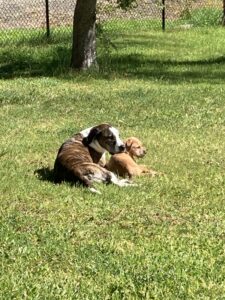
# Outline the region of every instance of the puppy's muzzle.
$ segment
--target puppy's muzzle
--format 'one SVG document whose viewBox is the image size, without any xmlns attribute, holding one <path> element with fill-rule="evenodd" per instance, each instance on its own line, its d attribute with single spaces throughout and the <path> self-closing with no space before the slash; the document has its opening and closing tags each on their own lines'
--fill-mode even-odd
<svg viewBox="0 0 225 300">
<path fill-rule="evenodd" d="M 142 158 L 146 155 L 147 151 L 145 148 L 144 148 L 140 154 L 139 153 L 138 157 Z"/>
</svg>

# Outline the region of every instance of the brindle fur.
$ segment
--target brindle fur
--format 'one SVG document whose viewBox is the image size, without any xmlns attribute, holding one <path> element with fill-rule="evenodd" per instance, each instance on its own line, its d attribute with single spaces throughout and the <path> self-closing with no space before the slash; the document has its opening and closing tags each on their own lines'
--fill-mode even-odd
<svg viewBox="0 0 225 300">
<path fill-rule="evenodd" d="M 89 134 L 85 137 L 81 134 L 77 134 L 63 143 L 59 150 L 55 161 L 54 170 L 55 182 L 59 183 L 63 181 L 78 182 L 82 183 L 84 186 L 91 187 L 94 181 L 109 183 L 112 182 L 118 185 L 122 186 L 126 185 L 125 181 L 120 180 L 111 172 L 100 166 L 103 154 L 106 150 L 112 153 L 118 153 L 120 148 L 120 153 L 125 147 L 123 144 L 115 146 L 117 142 L 115 138 L 110 130 L 111 126 L 107 124 L 102 124 L 92 128 Z"/>
</svg>

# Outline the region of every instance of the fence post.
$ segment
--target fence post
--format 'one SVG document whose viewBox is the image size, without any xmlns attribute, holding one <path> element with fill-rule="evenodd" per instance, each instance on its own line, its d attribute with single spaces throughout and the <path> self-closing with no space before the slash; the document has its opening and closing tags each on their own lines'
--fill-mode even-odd
<svg viewBox="0 0 225 300">
<path fill-rule="evenodd" d="M 49 37 L 50 37 L 50 30 L 49 15 L 49 1 L 47 0 L 45 0 L 46 8 L 46 36 Z"/>
<path fill-rule="evenodd" d="M 162 30 L 165 31 L 165 0 L 162 0 Z"/>
<path fill-rule="evenodd" d="M 222 25 L 225 26 L 225 0 L 223 0 L 223 14 Z"/>
</svg>

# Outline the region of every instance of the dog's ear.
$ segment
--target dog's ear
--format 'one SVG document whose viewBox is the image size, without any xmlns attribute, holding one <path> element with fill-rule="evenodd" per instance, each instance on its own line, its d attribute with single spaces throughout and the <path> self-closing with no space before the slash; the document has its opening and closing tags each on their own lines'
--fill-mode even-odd
<svg viewBox="0 0 225 300">
<path fill-rule="evenodd" d="M 83 139 L 82 141 L 85 146 L 86 146 L 90 145 L 94 138 L 96 138 L 99 133 L 100 133 L 100 129 L 96 127 L 95 127 L 92 129 L 91 130 L 88 136 L 84 138 Z"/>
<path fill-rule="evenodd" d="M 130 138 L 126 140 L 125 145 L 127 150 L 129 151 L 132 146 L 133 143 L 132 138 L 131 140 Z"/>
</svg>

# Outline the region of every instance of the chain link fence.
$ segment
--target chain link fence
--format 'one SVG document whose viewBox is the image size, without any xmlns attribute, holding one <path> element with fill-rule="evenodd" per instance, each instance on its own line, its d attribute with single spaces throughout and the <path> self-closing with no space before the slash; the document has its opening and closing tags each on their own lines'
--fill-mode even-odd
<svg viewBox="0 0 225 300">
<path fill-rule="evenodd" d="M 113 30 L 118 33 L 126 27 L 125 24 L 129 21 L 140 25 L 142 29 L 178 29 L 195 27 L 200 28 L 203 26 L 218 26 L 224 24 L 225 0 L 137 0 L 132 9 L 124 11 L 118 7 L 116 0 L 99 0 L 97 6 L 97 21 L 108 30 Z M 0 0 L 0 43 L 18 37 L 28 38 L 35 35 L 40 36 L 48 36 L 56 34 L 66 34 L 71 35 L 72 31 L 73 16 L 76 0 Z"/>
</svg>

